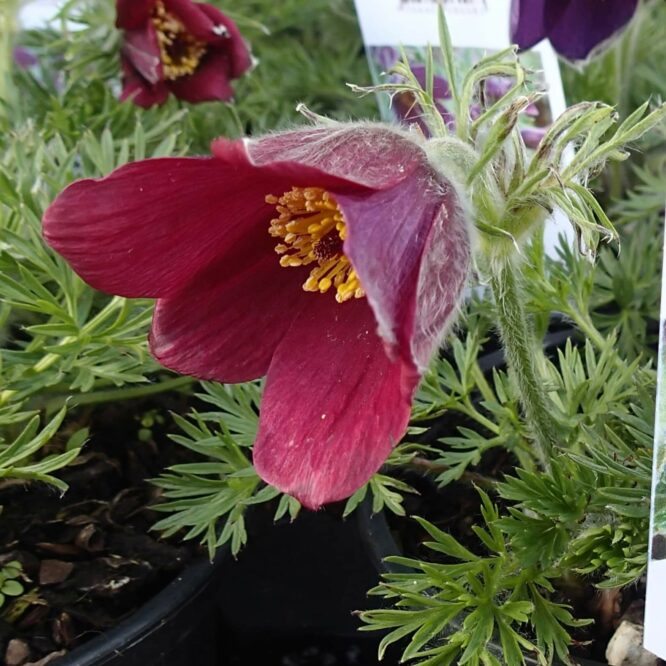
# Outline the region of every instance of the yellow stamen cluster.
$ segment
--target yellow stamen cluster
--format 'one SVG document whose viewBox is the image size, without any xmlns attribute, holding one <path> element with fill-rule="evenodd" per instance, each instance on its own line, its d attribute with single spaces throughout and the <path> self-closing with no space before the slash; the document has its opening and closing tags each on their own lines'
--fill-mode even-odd
<svg viewBox="0 0 666 666">
<path fill-rule="evenodd" d="M 305 188 L 294 187 L 279 197 L 272 195 L 266 196 L 266 202 L 275 206 L 279 217 L 271 220 L 269 234 L 283 240 L 274 248 L 280 256 L 280 265 L 284 267 L 298 267 L 317 263 L 302 286 L 305 291 L 325 293 L 334 286 L 336 292 L 336 300 L 341 303 L 352 298 L 360 298 L 365 295 L 357 275 L 343 251 L 343 242 L 346 236 L 346 227 L 343 215 L 337 203 L 329 193 L 320 188 L 311 187 Z"/>
<path fill-rule="evenodd" d="M 188 32 L 183 23 L 174 15 L 165 9 L 163 2 L 158 0 L 155 5 L 152 18 L 156 31 L 163 69 L 164 77 L 169 80 L 174 80 L 193 73 L 196 69 L 207 49 L 206 43 L 198 40 Z"/>
</svg>

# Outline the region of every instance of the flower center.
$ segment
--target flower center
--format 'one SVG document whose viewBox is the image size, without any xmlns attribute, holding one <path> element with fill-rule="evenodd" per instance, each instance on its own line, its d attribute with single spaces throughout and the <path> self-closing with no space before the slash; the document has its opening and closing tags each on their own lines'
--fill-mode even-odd
<svg viewBox="0 0 666 666">
<path fill-rule="evenodd" d="M 207 49 L 206 43 L 198 40 L 188 32 L 185 26 L 176 16 L 165 9 L 163 2 L 158 0 L 155 5 L 152 18 L 156 31 L 161 60 L 165 79 L 172 80 L 191 74 L 195 71 Z"/>
<path fill-rule="evenodd" d="M 266 202 L 275 206 L 279 217 L 271 220 L 269 234 L 283 240 L 274 248 L 280 256 L 280 265 L 284 267 L 297 267 L 317 263 L 302 286 L 305 291 L 325 293 L 334 286 L 336 292 L 336 300 L 341 303 L 352 298 L 361 298 L 365 295 L 357 275 L 343 251 L 343 242 L 346 236 L 346 226 L 343 215 L 335 199 L 327 192 L 320 188 L 311 187 L 305 188 L 294 187 L 279 197 L 272 195 L 266 196 Z"/>
</svg>

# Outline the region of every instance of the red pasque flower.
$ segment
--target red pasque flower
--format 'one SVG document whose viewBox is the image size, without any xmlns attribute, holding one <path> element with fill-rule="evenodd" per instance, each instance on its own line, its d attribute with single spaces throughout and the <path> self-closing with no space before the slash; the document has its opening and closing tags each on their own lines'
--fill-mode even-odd
<svg viewBox="0 0 666 666">
<path fill-rule="evenodd" d="M 139 106 L 146 107 L 164 103 L 170 93 L 183 100 L 194 103 L 213 100 L 228 101 L 234 96 L 229 80 L 240 77 L 252 64 L 250 52 L 235 23 L 214 6 L 189 0 L 117 0 L 117 27 L 124 30 L 121 60 L 124 78 L 121 100 L 130 99 Z"/>
<path fill-rule="evenodd" d="M 450 181 L 429 160 L 425 142 L 399 129 L 367 123 L 310 128 L 241 141 L 215 140 L 210 158 L 160 158 L 124 165 L 103 179 L 76 181 L 61 193 L 44 215 L 44 237 L 91 286 L 122 296 L 158 298 L 150 336 L 151 351 L 161 363 L 177 372 L 229 383 L 243 382 L 267 375 L 253 457 L 261 478 L 313 508 L 348 496 L 374 474 L 406 431 L 414 390 L 455 313 L 470 263 L 470 237 L 463 199 Z"/>
</svg>

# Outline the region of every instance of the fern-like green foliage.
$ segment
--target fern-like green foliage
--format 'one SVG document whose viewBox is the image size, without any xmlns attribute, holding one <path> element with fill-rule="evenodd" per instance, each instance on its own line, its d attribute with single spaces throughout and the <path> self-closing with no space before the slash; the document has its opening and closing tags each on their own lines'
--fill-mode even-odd
<svg viewBox="0 0 666 666">
<path fill-rule="evenodd" d="M 229 542 L 233 555 L 237 554 L 246 541 L 245 514 L 249 506 L 276 498 L 280 493 L 275 489 L 262 483 L 252 466 L 249 456 L 249 449 L 257 432 L 260 386 L 256 383 L 227 386 L 206 382 L 199 398 L 215 407 L 214 411 L 201 412 L 193 411 L 187 419 L 174 414 L 175 421 L 184 434 L 171 436 L 173 440 L 202 457 L 201 461 L 172 466 L 153 482 L 163 490 L 166 502 L 156 505 L 155 509 L 170 514 L 155 524 L 154 529 L 161 530 L 168 536 L 184 529 L 184 540 L 197 539 L 206 545 L 211 559 L 218 547 Z M 288 511 L 293 520 L 301 507 L 296 500 L 283 495 L 276 511 L 276 520 Z"/>
<path fill-rule="evenodd" d="M 561 441 L 547 471 L 539 468 L 530 451 L 531 433 L 521 413 L 516 388 L 504 369 L 496 368 L 486 377 L 478 327 L 453 342 L 449 357 L 437 359 L 423 383 L 414 414 L 421 421 L 434 414 L 462 415 L 471 425 L 458 428 L 458 435 L 441 438 L 431 465 L 439 485 L 453 483 L 481 462 L 488 451 L 498 447 L 514 455 L 519 464 L 513 473 L 494 481 L 486 476 L 490 489 L 501 501 L 501 512 L 481 491 L 484 527 L 472 526 L 479 543 L 472 553 L 455 538 L 416 518 L 435 541 L 424 544 L 434 553 L 421 559 L 389 558 L 393 562 L 409 569 L 389 574 L 375 591 L 395 607 L 361 614 L 369 629 L 392 630 L 383 640 L 380 652 L 393 642 L 412 636 L 402 658 L 422 664 L 520 664 L 529 652 L 541 663 L 550 664 L 555 656 L 567 661 L 572 629 L 585 623 L 559 602 L 555 591 L 561 579 L 579 576 L 581 586 L 588 581 L 601 588 L 628 585 L 641 578 L 646 568 L 654 412 L 655 371 L 639 357 L 625 360 L 618 354 L 617 336 L 598 336 L 598 349 L 591 339 L 576 345 L 571 340 L 553 353 L 542 373 L 561 426 Z M 503 614 L 513 602 L 522 604 L 520 617 Z M 473 327 L 486 308 L 467 318 Z M 590 316 L 581 300 L 581 314 Z M 443 565 L 436 553 L 445 555 Z M 485 549 L 491 557 L 479 555 Z"/>
<path fill-rule="evenodd" d="M 623 237 L 618 247 L 606 246 L 601 249 L 596 264 L 592 264 L 578 253 L 562 238 L 557 250 L 557 259 L 545 258 L 540 266 L 535 255 L 538 249 L 529 248 L 530 258 L 526 271 L 524 283 L 529 309 L 538 318 L 556 311 L 572 323 L 582 334 L 599 348 L 603 345 L 605 336 L 615 334 L 619 353 L 625 358 L 655 358 L 661 284 L 661 274 L 657 267 L 661 265 L 663 241 L 663 216 L 645 217 L 641 222 L 619 228 Z"/>
<path fill-rule="evenodd" d="M 41 237 L 41 216 L 55 194 L 77 176 L 97 176 L 132 157 L 154 156 L 172 152 L 176 138 L 172 131 L 174 119 L 145 132 L 140 124 L 134 127 L 131 136 L 116 140 L 107 128 L 99 138 L 88 132 L 79 139 L 50 137 L 45 130 L 37 130 L 31 121 L 12 130 L 0 139 L 0 292 L 2 296 L 0 315 L 0 459 L 5 459 L 0 476 L 43 480 L 65 489 L 50 473 L 72 460 L 79 446 L 71 446 L 59 457 L 40 460 L 39 451 L 57 430 L 64 417 L 63 411 L 37 436 L 38 412 L 43 409 L 50 414 L 61 409 L 73 394 L 70 405 L 123 397 L 108 390 L 143 383 L 149 392 L 170 386 L 147 385 L 160 367 L 147 354 L 146 335 L 153 307 L 148 301 L 113 298 L 100 294 L 82 282 L 62 259 L 46 247 Z"/>
<path fill-rule="evenodd" d="M 347 500 L 342 517 L 347 517 L 367 498 L 371 498 L 371 507 L 372 513 L 378 513 L 383 510 L 387 510 L 396 515 L 405 516 L 405 509 L 403 505 L 404 493 L 413 494 L 417 492 L 409 484 L 386 473 L 376 473 Z M 416 456 L 426 451 L 433 451 L 430 447 L 422 445 L 414 445 L 407 443 L 403 443 L 396 446 L 392 451 L 383 468 L 388 472 L 409 466 Z"/>
<path fill-rule="evenodd" d="M 562 390 L 575 407 L 567 412 L 580 414 L 572 429 L 577 434 L 552 461 L 548 472 L 518 468 L 495 487 L 505 509 L 502 515 L 486 493 L 480 490 L 484 527 L 473 525 L 479 548 L 472 550 L 419 517 L 415 518 L 434 540 L 423 543 L 433 554 L 421 560 L 394 556 L 387 560 L 406 569 L 384 575 L 384 582 L 372 592 L 381 595 L 395 607 L 361 613 L 368 630 L 391 630 L 381 641 L 380 656 L 389 645 L 411 635 L 402 660 L 418 659 L 418 665 L 463 664 L 523 664 L 525 653 L 532 653 L 540 663 L 549 664 L 556 655 L 567 663 L 571 629 L 586 624 L 584 619 L 574 619 L 569 608 L 554 600 L 553 593 L 558 581 L 575 573 L 595 580 L 598 587 L 617 587 L 634 582 L 645 572 L 651 478 L 652 430 L 654 415 L 654 373 L 630 367 L 614 383 L 606 416 L 589 407 L 599 404 L 600 388 L 612 378 L 603 371 L 603 354 L 597 359 L 588 344 L 586 363 L 570 344 L 560 357 L 560 365 L 591 371 L 590 377 L 562 378 Z M 491 555 L 479 555 L 483 549 Z"/>
<path fill-rule="evenodd" d="M 57 470 L 67 465 L 77 457 L 88 435 L 87 429 L 79 429 L 70 437 L 61 453 L 43 456 L 37 460 L 33 458 L 57 432 L 64 418 L 66 411 L 64 407 L 43 428 L 39 428 L 39 416 L 34 414 L 13 441 L 6 441 L 0 435 L 0 478 L 11 478 L 47 482 L 64 492 L 68 485 L 51 474 Z"/>
<path fill-rule="evenodd" d="M 575 620 L 567 606 L 549 600 L 558 571 L 524 561 L 520 550 L 513 549 L 500 525 L 499 511 L 486 493 L 480 490 L 483 525 L 475 525 L 473 529 L 479 541 L 479 552 L 473 552 L 453 537 L 421 518 L 416 519 L 431 539 L 423 543 L 432 553 L 433 562 L 392 556 L 388 561 L 404 568 L 401 572 L 384 573 L 382 584 L 370 592 L 391 601 L 395 608 L 366 611 L 359 616 L 366 623 L 365 630 L 390 630 L 381 641 L 379 652 L 381 658 L 388 646 L 408 636 L 410 640 L 403 652 L 402 660 L 418 660 L 419 666 L 447 666 L 451 664 L 487 665 L 524 664 L 526 652 L 534 655 L 544 664 L 550 662 L 555 654 L 567 661 L 569 640 L 568 628 L 585 625 L 585 621 Z"/>
</svg>

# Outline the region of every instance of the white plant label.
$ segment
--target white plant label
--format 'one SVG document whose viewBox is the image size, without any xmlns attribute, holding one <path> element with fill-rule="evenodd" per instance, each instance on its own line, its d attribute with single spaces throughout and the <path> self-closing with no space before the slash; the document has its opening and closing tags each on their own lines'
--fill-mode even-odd
<svg viewBox="0 0 666 666">
<path fill-rule="evenodd" d="M 373 79 L 375 84 L 388 81 L 383 75 L 399 57 L 399 46 L 404 48 L 412 64 L 419 65 L 425 62 L 426 47 L 439 45 L 437 10 L 439 0 L 355 0 L 359 20 Z M 510 0 L 442 0 L 457 60 L 462 65 L 471 65 L 489 52 L 497 51 L 510 46 L 509 26 Z M 524 137 L 535 136 L 566 109 L 566 105 L 557 57 L 549 43 L 545 41 L 521 56 L 528 67 L 538 72 L 537 76 L 547 94 L 536 106 L 532 114 L 525 117 Z M 561 212 L 556 211 L 547 222 L 544 232 L 544 242 L 547 253 L 554 257 L 559 235 L 564 234 L 571 244 L 574 236 L 571 226 Z M 379 103 L 385 120 L 394 120 L 387 98 Z M 435 52 L 435 75 L 442 74 L 441 61 Z"/>
<path fill-rule="evenodd" d="M 644 636 L 644 644 L 646 649 L 666 660 L 666 430 L 666 255 L 665 253 L 662 274 L 661 308 L 655 425 L 654 436 L 653 473 L 651 508 L 651 520 L 648 565 Z"/>
</svg>

